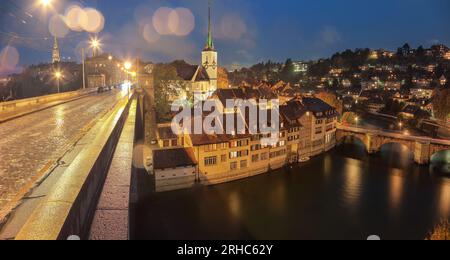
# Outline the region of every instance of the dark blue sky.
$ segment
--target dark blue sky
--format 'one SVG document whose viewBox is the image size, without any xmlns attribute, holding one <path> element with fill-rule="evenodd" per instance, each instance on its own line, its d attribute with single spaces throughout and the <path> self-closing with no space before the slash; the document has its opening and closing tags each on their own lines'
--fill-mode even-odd
<svg viewBox="0 0 450 260">
<path fill-rule="evenodd" d="M 222 66 L 237 63 L 245 65 L 268 59 L 283 61 L 288 57 L 307 60 L 326 57 L 340 50 L 368 47 L 394 50 L 407 41 L 413 46 L 423 45 L 428 46 L 435 43 L 450 45 L 450 0 L 379 0 L 375 1 L 359 0 L 215 0 L 213 4 L 213 18 L 215 41 Z M 84 5 L 96 8 L 102 12 L 106 19 L 105 29 L 98 35 L 103 39 L 105 51 L 112 51 L 123 57 L 133 56 L 139 53 L 147 60 L 158 61 L 167 61 L 175 59 L 185 59 L 192 62 L 198 62 L 206 38 L 207 0 L 83 0 Z M 45 15 L 35 8 L 30 7 L 30 0 L 0 0 L 0 49 L 9 44 L 17 48 L 20 55 L 20 65 L 49 61 L 52 41 L 44 38 L 50 36 L 47 25 L 49 14 Z M 142 26 L 138 23 L 145 18 L 151 18 L 155 10 L 162 6 L 190 8 L 195 17 L 195 28 L 187 37 L 163 36 L 156 42 L 148 43 L 142 35 Z M 71 33 L 61 41 L 62 56 L 79 58 L 79 44 L 90 36 L 85 33 Z M 18 7 L 33 14 L 34 18 L 26 18 L 27 24 L 22 23 L 19 18 L 21 11 Z M 62 5 L 56 10 L 62 14 L 70 2 L 59 0 Z M 9 33 L 16 33 L 23 39 L 12 39 Z M 17 3 L 15 7 L 11 2 Z"/>
</svg>

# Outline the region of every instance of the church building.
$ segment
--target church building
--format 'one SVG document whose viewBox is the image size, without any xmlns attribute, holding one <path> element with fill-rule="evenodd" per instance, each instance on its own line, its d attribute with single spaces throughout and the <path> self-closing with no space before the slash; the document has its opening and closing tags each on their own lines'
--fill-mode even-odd
<svg viewBox="0 0 450 260">
<path fill-rule="evenodd" d="M 190 93 L 180 93 L 178 98 L 182 99 L 189 95 L 195 96 L 195 101 L 207 100 L 218 88 L 218 53 L 215 48 L 214 45 L 212 33 L 211 16 L 211 5 L 209 5 L 208 16 L 208 32 L 206 44 L 202 52 L 202 56 L 201 65 L 191 65 L 184 62 L 175 62 L 175 66 L 177 71 L 178 76 L 186 86 L 185 91 Z"/>
</svg>

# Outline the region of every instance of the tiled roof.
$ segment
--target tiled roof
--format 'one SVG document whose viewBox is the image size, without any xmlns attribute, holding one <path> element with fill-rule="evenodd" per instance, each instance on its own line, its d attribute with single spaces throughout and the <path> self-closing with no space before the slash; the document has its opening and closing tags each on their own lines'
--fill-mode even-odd
<svg viewBox="0 0 450 260">
<path fill-rule="evenodd" d="M 173 168 L 182 167 L 194 166 L 197 164 L 192 148 L 176 148 L 178 149 L 158 150 L 154 150 L 153 155 L 154 169 L 169 169 Z"/>
<path fill-rule="evenodd" d="M 326 103 L 320 99 L 316 98 L 312 98 L 304 97 L 303 99 L 302 97 L 302 102 L 306 109 L 306 110 L 314 113 L 316 117 L 321 118 L 327 118 L 334 117 L 338 115 L 338 113 L 335 108 L 334 108 Z"/>
<path fill-rule="evenodd" d="M 206 70 L 203 66 L 198 66 L 198 72 L 194 81 L 198 82 L 199 81 L 209 81 L 210 79 Z"/>
<path fill-rule="evenodd" d="M 173 62 L 172 64 L 175 68 L 179 77 L 184 80 L 189 81 L 190 81 L 193 79 L 198 68 L 198 66 L 189 64 L 183 61 Z"/>
</svg>

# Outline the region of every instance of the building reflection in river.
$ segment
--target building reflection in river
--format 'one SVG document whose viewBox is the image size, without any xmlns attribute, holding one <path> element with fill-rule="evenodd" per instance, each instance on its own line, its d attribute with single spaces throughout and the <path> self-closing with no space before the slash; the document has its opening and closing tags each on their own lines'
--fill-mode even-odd
<svg viewBox="0 0 450 260">
<path fill-rule="evenodd" d="M 389 201 L 391 210 L 396 214 L 398 214 L 399 209 L 401 205 L 403 195 L 404 185 L 404 181 L 405 177 L 403 174 L 402 170 L 398 169 L 391 169 L 389 173 Z"/>
<path fill-rule="evenodd" d="M 363 164 L 361 161 L 349 158 L 347 158 L 345 163 L 344 172 L 343 194 L 344 198 L 347 202 L 347 205 L 351 208 L 355 208 L 359 202 L 362 190 L 362 184 Z"/>
<path fill-rule="evenodd" d="M 442 179 L 442 185 L 440 186 L 439 193 L 439 204 L 440 212 L 442 216 L 450 216 L 450 179 Z"/>
<path fill-rule="evenodd" d="M 150 194 L 139 202 L 136 226 L 137 233 L 135 238 L 144 239 L 262 239 L 366 239 L 369 235 L 378 234 L 384 239 L 424 239 L 441 219 L 450 219 L 450 179 L 442 174 L 430 174 L 430 167 L 415 164 L 409 152 L 400 146 L 386 145 L 381 153 L 368 155 L 363 145 L 345 144 L 325 154 L 313 158 L 308 162 L 255 177 L 211 187 L 204 187 L 165 193 Z"/>
</svg>

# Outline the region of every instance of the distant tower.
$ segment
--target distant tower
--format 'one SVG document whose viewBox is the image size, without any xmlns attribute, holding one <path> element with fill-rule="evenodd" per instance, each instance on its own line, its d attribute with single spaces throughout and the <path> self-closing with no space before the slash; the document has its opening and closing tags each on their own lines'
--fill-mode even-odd
<svg viewBox="0 0 450 260">
<path fill-rule="evenodd" d="M 211 1 L 209 1 L 208 14 L 208 32 L 207 41 L 204 49 L 202 52 L 202 64 L 206 71 L 210 79 L 211 89 L 213 91 L 217 90 L 218 67 L 218 54 L 214 47 L 213 39 L 212 35 L 211 16 Z"/>
<path fill-rule="evenodd" d="M 56 37 L 54 37 L 54 44 L 52 52 L 52 63 L 59 63 L 61 60 L 60 56 L 60 52 L 58 42 Z"/>
</svg>

